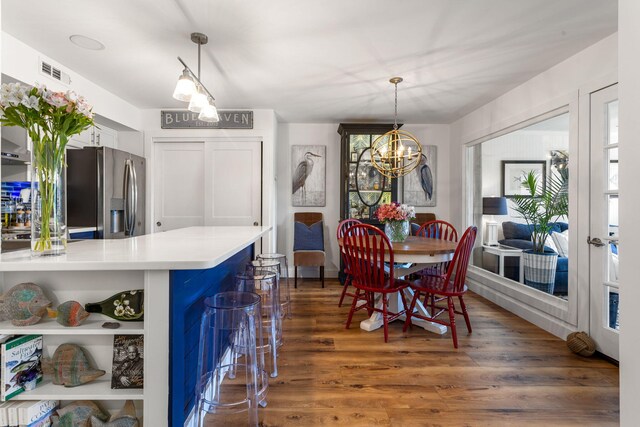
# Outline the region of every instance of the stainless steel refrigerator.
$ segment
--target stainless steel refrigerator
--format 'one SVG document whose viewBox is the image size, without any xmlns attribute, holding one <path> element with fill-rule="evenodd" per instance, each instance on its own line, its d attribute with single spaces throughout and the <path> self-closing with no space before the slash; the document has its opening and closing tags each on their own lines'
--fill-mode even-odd
<svg viewBox="0 0 640 427">
<path fill-rule="evenodd" d="M 67 219 L 68 227 L 96 227 L 96 238 L 113 239 L 141 235 L 145 233 L 145 178 L 146 166 L 144 158 L 122 151 L 105 147 L 88 147 L 81 149 L 67 149 Z"/>
</svg>

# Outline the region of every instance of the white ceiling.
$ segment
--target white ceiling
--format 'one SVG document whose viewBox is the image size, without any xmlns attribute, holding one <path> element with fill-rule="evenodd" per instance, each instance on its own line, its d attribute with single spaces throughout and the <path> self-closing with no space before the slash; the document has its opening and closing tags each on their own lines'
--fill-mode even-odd
<svg viewBox="0 0 640 427">
<path fill-rule="evenodd" d="M 249 108 L 273 108 L 282 122 L 309 122 L 388 121 L 393 119 L 393 86 L 387 80 L 396 74 L 406 80 L 399 85 L 399 120 L 408 123 L 449 123 L 617 30 L 617 0 L 281 0 L 259 1 L 214 0 L 2 0 L 2 29 L 140 108 L 185 107 L 182 103 L 170 98 L 181 68 L 175 56 L 181 56 L 194 70 L 197 66 L 197 46 L 190 41 L 189 33 L 199 31 L 209 35 L 209 44 L 203 47 L 202 79 L 222 109 Z M 102 51 L 87 51 L 70 43 L 68 37 L 76 33 L 100 40 L 107 48 Z"/>
</svg>

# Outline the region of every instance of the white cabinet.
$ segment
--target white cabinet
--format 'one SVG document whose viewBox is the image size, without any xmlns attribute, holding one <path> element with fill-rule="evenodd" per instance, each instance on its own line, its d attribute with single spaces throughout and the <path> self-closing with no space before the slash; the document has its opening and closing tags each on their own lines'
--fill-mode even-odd
<svg viewBox="0 0 640 427">
<path fill-rule="evenodd" d="M 118 133 L 117 131 L 106 127 L 102 125 L 96 125 L 98 126 L 93 126 L 81 133 L 73 136 L 68 143 L 68 148 L 83 148 L 87 146 L 103 146 L 111 148 L 117 148 Z"/>
<path fill-rule="evenodd" d="M 93 127 L 91 127 L 79 134 L 72 136 L 68 142 L 68 147 L 73 148 L 81 148 L 92 145 L 93 135 Z"/>
<path fill-rule="evenodd" d="M 107 147 L 112 148 L 117 148 L 118 132 L 112 129 L 110 129 L 101 125 L 99 128 L 95 127 L 94 130 L 94 139 L 95 145 Z"/>
</svg>

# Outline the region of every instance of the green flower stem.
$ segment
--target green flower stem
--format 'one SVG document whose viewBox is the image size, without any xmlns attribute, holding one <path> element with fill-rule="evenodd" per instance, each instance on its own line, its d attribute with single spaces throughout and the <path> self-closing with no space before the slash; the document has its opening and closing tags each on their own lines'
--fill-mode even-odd
<svg viewBox="0 0 640 427">
<path fill-rule="evenodd" d="M 38 127 L 30 131 L 33 144 L 34 165 L 38 183 L 38 190 L 40 194 L 40 233 L 35 242 L 33 250 L 37 252 L 43 252 L 52 249 L 52 226 L 55 233 L 60 233 L 58 221 L 51 221 L 52 214 L 57 215 L 54 211 L 58 183 L 56 178 L 60 175 L 64 166 L 64 158 L 66 139 L 46 128 Z"/>
</svg>

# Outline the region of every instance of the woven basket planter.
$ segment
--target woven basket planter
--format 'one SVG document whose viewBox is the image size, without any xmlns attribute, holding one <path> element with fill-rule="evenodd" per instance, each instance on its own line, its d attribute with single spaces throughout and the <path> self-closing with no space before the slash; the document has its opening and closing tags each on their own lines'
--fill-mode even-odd
<svg viewBox="0 0 640 427">
<path fill-rule="evenodd" d="M 553 295 L 554 290 L 555 278 L 558 255 L 554 252 L 546 253 L 536 253 L 532 251 L 523 251 L 524 275 L 526 285 Z"/>
</svg>

